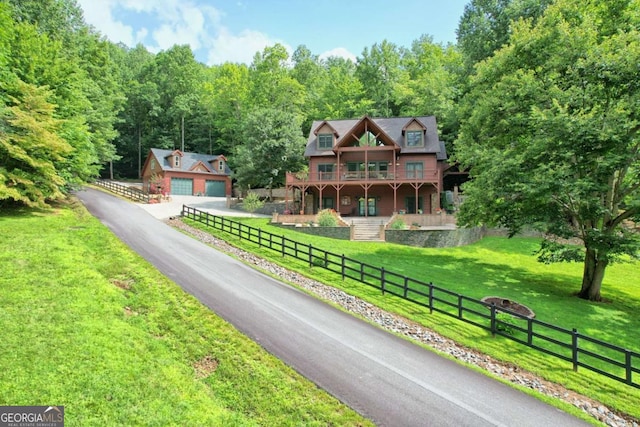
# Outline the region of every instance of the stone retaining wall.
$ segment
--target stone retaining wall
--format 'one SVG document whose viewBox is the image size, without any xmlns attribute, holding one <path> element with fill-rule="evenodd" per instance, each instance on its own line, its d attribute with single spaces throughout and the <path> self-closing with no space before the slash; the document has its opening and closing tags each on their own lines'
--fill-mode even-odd
<svg viewBox="0 0 640 427">
<path fill-rule="evenodd" d="M 484 230 L 477 227 L 475 228 L 463 228 L 448 230 L 395 230 L 389 229 L 385 230 L 385 239 L 387 242 L 401 244 L 418 247 L 431 247 L 435 248 L 464 246 L 475 242 L 481 239 L 484 235 Z"/>
<path fill-rule="evenodd" d="M 350 240 L 350 227 L 344 227 L 346 226 L 338 227 L 314 226 L 299 225 L 293 224 L 273 224 L 283 228 L 294 229 L 295 231 L 317 236 L 327 237 L 332 238 L 346 240 Z"/>
</svg>

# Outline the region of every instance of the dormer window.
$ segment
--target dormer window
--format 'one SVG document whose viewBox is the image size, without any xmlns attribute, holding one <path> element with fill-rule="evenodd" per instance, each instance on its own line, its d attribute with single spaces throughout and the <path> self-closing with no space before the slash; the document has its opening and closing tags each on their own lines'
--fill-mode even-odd
<svg viewBox="0 0 640 427">
<path fill-rule="evenodd" d="M 224 162 L 223 160 L 219 160 L 218 169 L 220 172 L 224 172 L 225 168 Z"/>
<path fill-rule="evenodd" d="M 333 135 L 331 134 L 319 134 L 318 137 L 318 148 L 321 149 L 331 149 L 333 146 Z"/>
<path fill-rule="evenodd" d="M 424 141 L 423 137 L 424 133 L 422 130 L 411 130 L 406 132 L 406 147 L 419 147 L 424 146 Z"/>
<path fill-rule="evenodd" d="M 174 168 L 179 168 L 180 166 L 180 157 L 179 155 L 175 155 L 174 158 Z"/>
</svg>

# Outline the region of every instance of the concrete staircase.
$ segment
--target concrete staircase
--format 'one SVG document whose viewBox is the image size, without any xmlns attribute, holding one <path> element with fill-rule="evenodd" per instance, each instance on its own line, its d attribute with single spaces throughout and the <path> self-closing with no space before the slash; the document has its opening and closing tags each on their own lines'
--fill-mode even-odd
<svg viewBox="0 0 640 427">
<path fill-rule="evenodd" d="M 346 221 L 353 226 L 352 236 L 352 240 L 361 241 L 383 241 L 381 230 L 384 224 L 385 224 L 389 221 L 389 217 L 349 217 Z"/>
</svg>

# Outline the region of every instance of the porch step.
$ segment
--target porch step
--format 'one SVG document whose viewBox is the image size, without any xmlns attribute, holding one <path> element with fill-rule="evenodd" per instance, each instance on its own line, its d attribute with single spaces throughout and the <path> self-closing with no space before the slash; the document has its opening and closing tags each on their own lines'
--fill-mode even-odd
<svg viewBox="0 0 640 427">
<path fill-rule="evenodd" d="M 360 241 L 384 241 L 381 237 L 381 228 L 389 219 L 385 217 L 360 217 L 356 218 L 349 218 L 348 222 L 350 222 L 353 226 L 353 240 Z"/>
</svg>

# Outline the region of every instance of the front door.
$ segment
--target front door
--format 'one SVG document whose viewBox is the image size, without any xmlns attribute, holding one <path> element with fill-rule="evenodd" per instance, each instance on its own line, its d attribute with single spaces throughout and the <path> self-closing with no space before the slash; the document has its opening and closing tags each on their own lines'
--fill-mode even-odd
<svg viewBox="0 0 640 427">
<path fill-rule="evenodd" d="M 374 197 L 369 197 L 368 199 L 360 198 L 359 201 L 359 216 L 373 216 L 377 215 L 376 198 Z"/>
<path fill-rule="evenodd" d="M 418 202 L 416 205 L 416 201 L 415 197 L 406 197 L 405 202 L 406 213 L 413 214 L 418 213 L 418 211 L 422 211 L 423 209 L 423 199 L 421 196 L 418 198 Z"/>
</svg>

